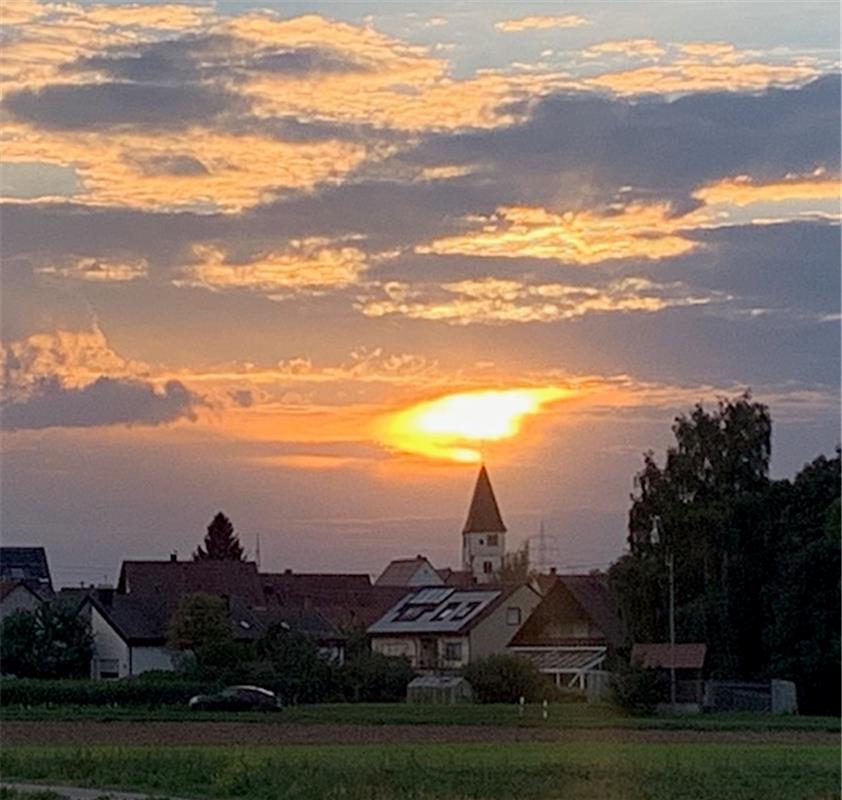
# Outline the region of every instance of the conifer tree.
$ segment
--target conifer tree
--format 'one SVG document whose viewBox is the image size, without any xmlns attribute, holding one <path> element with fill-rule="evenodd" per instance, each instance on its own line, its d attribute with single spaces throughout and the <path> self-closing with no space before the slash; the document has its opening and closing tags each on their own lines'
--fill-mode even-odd
<svg viewBox="0 0 842 800">
<path fill-rule="evenodd" d="M 204 540 L 204 547 L 199 546 L 193 554 L 194 561 L 218 560 L 226 560 L 241 561 L 245 560 L 244 551 L 234 530 L 233 523 L 220 511 L 215 516 L 208 527 Z"/>
</svg>

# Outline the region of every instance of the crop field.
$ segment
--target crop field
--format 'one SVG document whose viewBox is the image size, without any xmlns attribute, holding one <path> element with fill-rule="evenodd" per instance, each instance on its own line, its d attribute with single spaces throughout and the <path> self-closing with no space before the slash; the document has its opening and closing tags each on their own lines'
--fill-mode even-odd
<svg viewBox="0 0 842 800">
<path fill-rule="evenodd" d="M 837 797 L 839 782 L 839 751 L 835 745 L 653 743 L 635 744 L 566 741 L 555 743 L 516 742 L 365 745 L 308 745 L 267 747 L 185 746 L 73 747 L 6 747 L 0 755 L 0 767 L 5 780 L 22 779 L 82 786 L 140 790 L 158 796 L 268 800 L 400 800 L 453 800 L 464 798 L 569 798 L 573 800 L 624 798 L 631 800 L 799 800 Z"/>
</svg>

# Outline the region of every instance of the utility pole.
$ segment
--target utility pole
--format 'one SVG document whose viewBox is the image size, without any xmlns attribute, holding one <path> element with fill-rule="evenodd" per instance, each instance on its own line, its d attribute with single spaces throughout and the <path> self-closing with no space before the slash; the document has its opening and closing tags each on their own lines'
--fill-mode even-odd
<svg viewBox="0 0 842 800">
<path fill-rule="evenodd" d="M 256 566 L 258 571 L 260 570 L 261 562 L 260 534 L 258 532 L 256 535 L 256 541 L 255 556 Z"/>
<path fill-rule="evenodd" d="M 669 591 L 669 620 L 670 660 L 670 705 L 672 714 L 676 712 L 676 679 L 675 656 L 675 597 L 674 552 L 662 536 L 661 519 L 657 514 L 653 519 L 652 542 L 657 545 L 663 543 L 666 553 L 665 560 L 668 571 Z"/>
</svg>

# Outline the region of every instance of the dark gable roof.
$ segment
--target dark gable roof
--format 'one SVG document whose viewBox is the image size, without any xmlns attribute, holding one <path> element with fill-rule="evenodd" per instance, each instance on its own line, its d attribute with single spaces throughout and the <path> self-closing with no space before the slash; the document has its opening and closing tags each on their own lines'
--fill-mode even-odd
<svg viewBox="0 0 842 800">
<path fill-rule="evenodd" d="M 605 575 L 551 575 L 552 585 L 545 594 L 543 600 L 513 639 L 512 646 L 555 646 L 576 644 L 572 640 L 557 638 L 547 634 L 547 630 L 552 630 L 556 622 L 568 622 L 584 618 L 600 631 L 600 636 L 582 639 L 583 644 L 609 644 L 613 646 L 621 645 L 624 639 L 624 631 L 614 596 Z M 545 587 L 550 583 L 545 581 Z"/>
<path fill-rule="evenodd" d="M 43 599 L 39 594 L 28 586 L 25 582 L 2 579 L 0 579 L 0 601 L 4 600 L 17 589 L 21 589 L 33 595 L 37 600 L 42 601 Z"/>
<path fill-rule="evenodd" d="M 375 581 L 376 586 L 407 586 L 421 567 L 426 566 L 439 576 L 437 572 L 426 557 L 418 555 L 416 557 L 407 559 L 396 559 L 391 561 Z"/>
<path fill-rule="evenodd" d="M 507 529 L 502 520 L 499 509 L 485 466 L 483 465 L 480 470 L 475 487 L 463 533 L 505 533 Z"/>
<path fill-rule="evenodd" d="M 41 547 L 15 547 L 1 546 L 0 551 L 0 578 L 25 582 L 28 587 L 36 592 L 45 591 L 51 594 L 53 590 L 45 549 Z"/>
<path fill-rule="evenodd" d="M 454 570 L 450 568 L 442 568 L 435 570 L 444 583 L 443 585 L 461 588 L 469 588 L 476 585 L 476 580 L 471 571 L 466 571 Z"/>
<path fill-rule="evenodd" d="M 108 605 L 102 603 L 93 596 L 89 594 L 83 602 L 94 606 L 127 643 L 135 645 L 144 644 L 152 646 L 163 646 L 167 639 L 170 610 L 165 599 L 148 596 L 140 596 L 115 594 Z"/>
<path fill-rule="evenodd" d="M 656 668 L 669 669 L 672 665 L 676 669 L 703 669 L 706 653 L 706 645 L 702 643 L 684 643 L 672 645 L 668 643 L 641 643 L 633 645 L 630 662 L 645 668 Z"/>
<path fill-rule="evenodd" d="M 340 596 L 348 592 L 367 592 L 372 586 L 369 574 L 295 573 L 289 570 L 282 573 L 261 573 L 260 577 L 264 588 L 277 595 L 290 595 L 314 597 L 321 596 Z"/>
<path fill-rule="evenodd" d="M 177 605 L 183 595 L 198 593 L 205 593 L 221 597 L 238 598 L 253 606 L 261 606 L 265 604 L 263 588 L 254 562 L 223 561 L 123 561 L 118 584 L 118 593 L 159 598 L 171 606 Z"/>
</svg>

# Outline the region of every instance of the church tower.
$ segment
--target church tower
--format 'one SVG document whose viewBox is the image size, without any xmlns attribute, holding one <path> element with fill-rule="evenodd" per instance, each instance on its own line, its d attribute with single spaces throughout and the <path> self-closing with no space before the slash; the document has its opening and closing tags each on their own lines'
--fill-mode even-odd
<svg viewBox="0 0 842 800">
<path fill-rule="evenodd" d="M 505 552 L 505 537 L 506 531 L 486 469 L 484 464 L 480 470 L 474 490 L 466 522 L 462 533 L 463 541 L 463 570 L 471 573 L 478 584 L 494 581 L 502 565 Z"/>
</svg>

